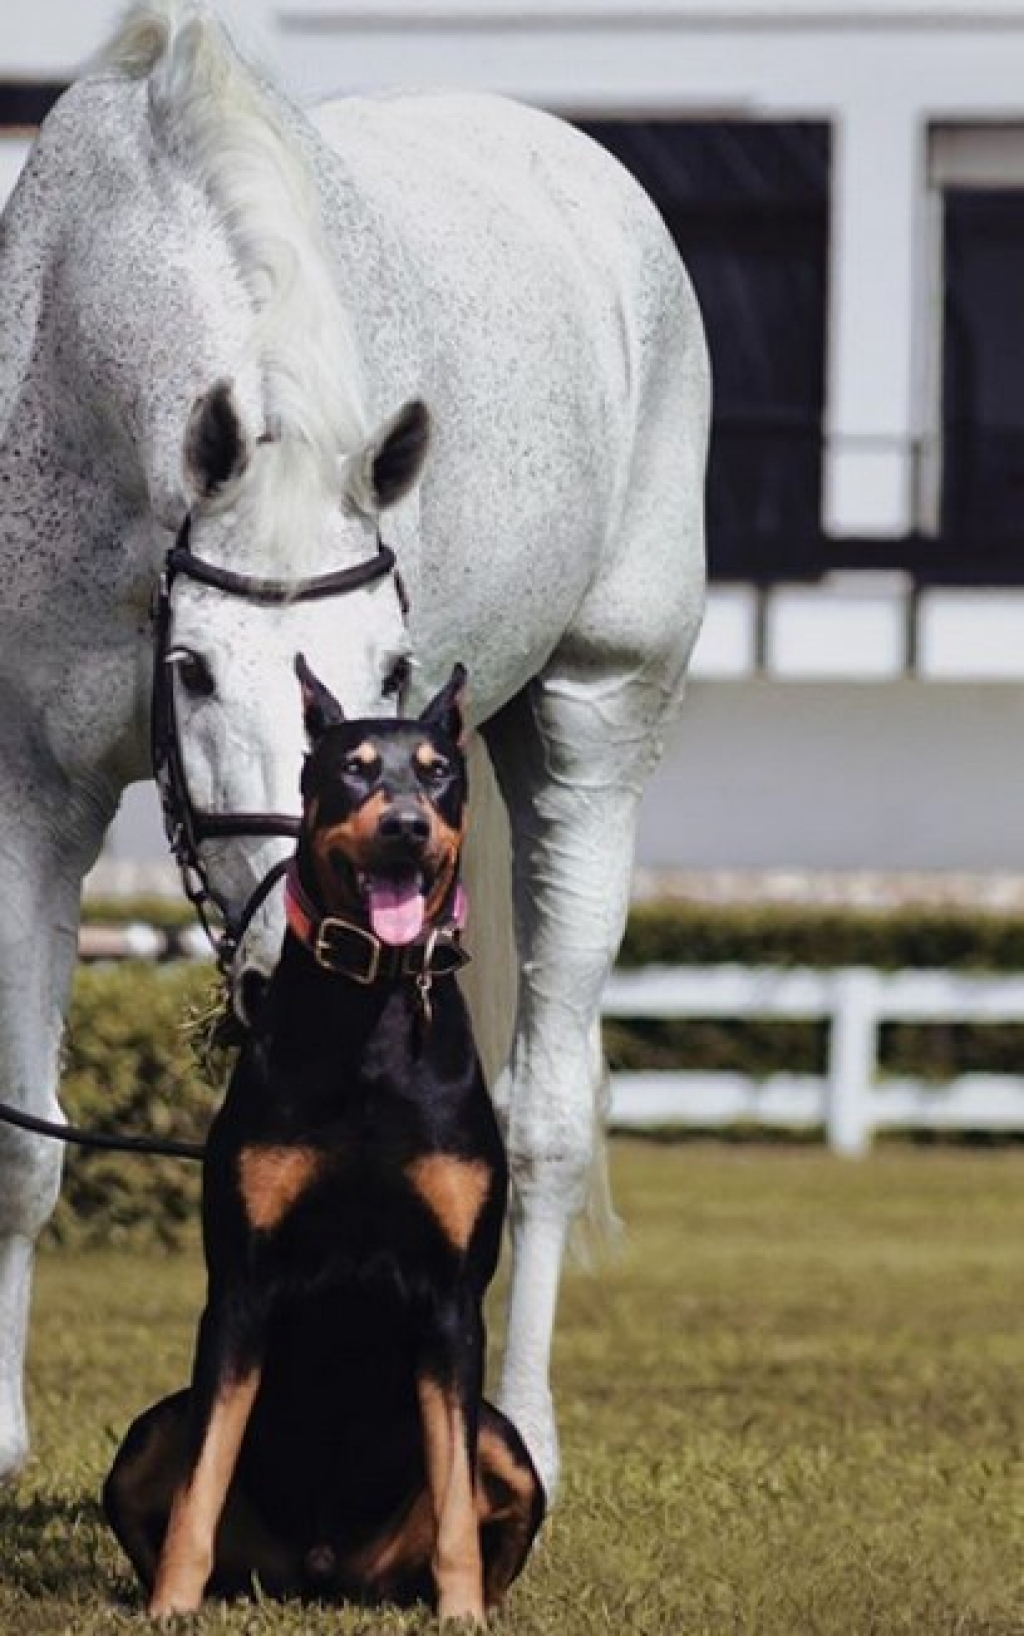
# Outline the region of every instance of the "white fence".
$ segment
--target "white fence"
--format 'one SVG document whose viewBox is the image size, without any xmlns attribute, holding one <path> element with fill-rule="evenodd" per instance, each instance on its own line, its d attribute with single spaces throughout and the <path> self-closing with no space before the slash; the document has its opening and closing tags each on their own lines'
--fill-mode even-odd
<svg viewBox="0 0 1024 1636">
<path fill-rule="evenodd" d="M 861 966 L 841 969 L 653 966 L 613 972 L 604 992 L 603 1011 L 607 1018 L 753 1018 L 828 1021 L 827 1069 L 823 1075 L 775 1074 L 761 1080 L 731 1072 L 695 1071 L 618 1072 L 612 1075 L 611 1124 L 620 1129 L 688 1127 L 710 1129 L 739 1123 L 787 1129 L 823 1127 L 830 1147 L 846 1155 L 864 1154 L 878 1129 L 1024 1132 L 1024 1056 L 1020 1076 L 966 1074 L 944 1084 L 879 1075 L 878 1046 L 881 1023 L 1024 1022 L 1024 978 L 933 970 L 887 972 Z M 197 925 L 169 932 L 135 924 L 116 927 L 82 926 L 79 950 L 85 959 L 154 958 L 210 958 L 209 946 Z"/>
<path fill-rule="evenodd" d="M 823 1126 L 832 1149 L 853 1156 L 866 1152 L 874 1132 L 882 1129 L 1024 1131 L 1024 1059 L 1021 1077 L 970 1074 L 943 1084 L 878 1076 L 878 1037 L 882 1022 L 1024 1022 L 1024 978 L 931 971 L 886 972 L 864 967 L 833 970 L 728 967 L 649 967 L 612 973 L 602 1005 L 607 1018 L 707 1018 L 826 1019 L 829 1025 L 825 1075 L 773 1075 L 761 1081 L 734 1073 L 663 1071 L 613 1074 L 611 1119 L 615 1128 L 714 1127 L 742 1122 L 784 1128 Z"/>
</svg>

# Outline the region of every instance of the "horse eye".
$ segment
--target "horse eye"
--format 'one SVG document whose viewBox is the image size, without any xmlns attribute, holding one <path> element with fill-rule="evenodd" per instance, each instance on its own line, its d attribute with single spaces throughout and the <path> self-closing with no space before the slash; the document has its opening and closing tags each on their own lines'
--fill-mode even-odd
<svg viewBox="0 0 1024 1636">
<path fill-rule="evenodd" d="M 167 662 L 176 668 L 185 691 L 193 697 L 209 697 L 215 690 L 215 683 L 209 665 L 201 655 L 192 650 L 182 648 L 173 650 L 167 657 Z"/>
<path fill-rule="evenodd" d="M 381 690 L 384 697 L 402 693 L 407 686 L 411 675 L 411 664 L 408 656 L 402 655 L 396 659 L 384 679 Z"/>
</svg>

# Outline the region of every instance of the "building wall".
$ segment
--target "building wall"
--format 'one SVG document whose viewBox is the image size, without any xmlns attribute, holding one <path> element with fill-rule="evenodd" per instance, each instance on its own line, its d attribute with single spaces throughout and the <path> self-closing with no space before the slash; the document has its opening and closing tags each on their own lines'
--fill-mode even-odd
<svg viewBox="0 0 1024 1636">
<path fill-rule="evenodd" d="M 766 680 L 694 683 L 642 812 L 639 863 L 656 870 L 769 869 L 1024 872 L 1024 691 L 1019 684 L 895 681 L 843 684 Z"/>
<path fill-rule="evenodd" d="M 913 450 L 933 429 L 935 407 L 928 171 L 928 129 L 943 122 L 1024 118 L 1024 3 L 1020 0 L 812 0 L 704 0 L 522 0 L 375 0 L 284 0 L 278 5 L 225 0 L 220 8 L 294 89 L 316 96 L 394 85 L 484 86 L 529 99 L 567 114 L 823 118 L 833 122 L 836 133 L 828 378 L 826 519 L 831 532 L 858 536 L 906 531 L 915 521 Z M 106 0 L 42 0 L 29 19 L 12 9 L 0 21 L 0 65 L 14 77 L 71 73 L 95 46 L 120 8 Z"/>
</svg>

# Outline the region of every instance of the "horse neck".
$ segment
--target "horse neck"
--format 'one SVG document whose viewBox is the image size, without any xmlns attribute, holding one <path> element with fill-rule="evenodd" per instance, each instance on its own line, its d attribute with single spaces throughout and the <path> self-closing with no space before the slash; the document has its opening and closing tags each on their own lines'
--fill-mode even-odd
<svg viewBox="0 0 1024 1636">
<path fill-rule="evenodd" d="M 0 262 L 0 450 L 32 441 L 32 464 L 21 461 L 20 483 L 71 471 L 80 482 L 111 490 L 122 506 L 147 507 L 166 529 L 177 526 L 182 510 L 181 453 L 186 418 L 198 388 L 228 374 L 260 418 L 258 370 L 241 367 L 252 312 L 211 205 L 169 161 L 159 166 L 151 159 L 144 88 L 121 80 L 87 80 L 73 87 L 45 124 L 6 211 Z"/>
</svg>

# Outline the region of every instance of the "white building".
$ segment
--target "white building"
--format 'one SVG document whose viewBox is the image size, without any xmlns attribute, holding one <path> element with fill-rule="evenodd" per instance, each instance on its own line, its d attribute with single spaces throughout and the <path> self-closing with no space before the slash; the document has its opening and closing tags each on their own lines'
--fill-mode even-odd
<svg viewBox="0 0 1024 1636">
<path fill-rule="evenodd" d="M 540 103 L 588 126 L 639 173 L 663 210 L 689 262 L 706 315 L 717 382 L 715 451 L 710 487 L 713 587 L 688 710 L 647 809 L 641 852 L 646 862 L 692 868 L 779 866 L 1024 871 L 1024 0 L 499 0 L 237 0 L 222 8 L 290 88 L 312 96 L 398 84 L 483 86 Z M 119 8 L 105 0 L 37 0 L 30 13 L 0 15 L 0 191 L 17 173 L 30 123 L 101 38 Z"/>
</svg>

